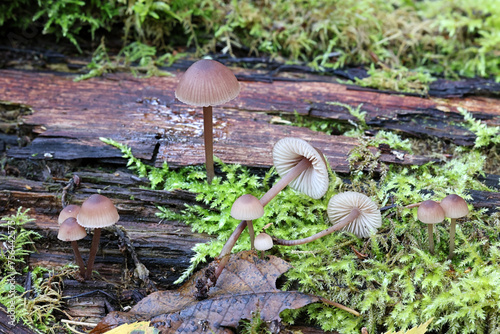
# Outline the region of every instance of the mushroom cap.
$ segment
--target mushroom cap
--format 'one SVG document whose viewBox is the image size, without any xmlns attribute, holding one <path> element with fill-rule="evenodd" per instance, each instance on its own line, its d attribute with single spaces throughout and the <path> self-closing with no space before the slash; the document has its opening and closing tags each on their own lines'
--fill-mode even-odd
<svg viewBox="0 0 500 334">
<path fill-rule="evenodd" d="M 361 238 L 364 237 L 368 237 L 378 229 L 382 224 L 381 213 L 376 204 L 370 198 L 363 194 L 356 192 L 349 191 L 333 195 L 328 204 L 327 211 L 330 222 L 334 224 L 341 220 L 351 213 L 354 208 L 357 208 L 360 212 L 359 216 L 346 226 L 341 230 L 350 232 Z"/>
<path fill-rule="evenodd" d="M 63 221 L 59 227 L 58 238 L 63 241 L 74 241 L 82 239 L 87 235 L 85 228 L 77 223 L 76 218 L 73 217 L 69 217 Z"/>
<path fill-rule="evenodd" d="M 469 214 L 469 210 L 466 201 L 461 197 L 455 194 L 450 194 L 443 199 L 440 203 L 440 205 L 443 209 L 446 217 L 452 218 L 454 219 L 463 217 Z"/>
<path fill-rule="evenodd" d="M 250 194 L 246 194 L 239 197 L 233 204 L 231 210 L 231 216 L 236 219 L 241 220 L 252 220 L 260 218 L 264 215 L 264 208 L 258 199 L 254 196 Z"/>
<path fill-rule="evenodd" d="M 422 222 L 426 224 L 434 224 L 439 223 L 443 221 L 445 217 L 445 213 L 442 207 L 437 202 L 430 200 L 426 200 L 421 203 L 418 208 L 417 213 L 417 218 Z"/>
<path fill-rule="evenodd" d="M 81 226 L 89 228 L 101 228 L 113 225 L 120 219 L 116 208 L 110 199 L 100 194 L 93 194 L 85 201 L 83 203 L 77 216 L 77 221 Z"/>
<path fill-rule="evenodd" d="M 299 176 L 289 183 L 290 187 L 315 199 L 321 198 L 327 192 L 329 185 L 329 177 L 326 162 L 321 152 L 302 139 L 290 137 L 287 137 L 277 141 L 273 148 L 273 163 L 279 175 L 283 177 L 305 157 L 311 162 L 312 166 L 302 172 Z"/>
<path fill-rule="evenodd" d="M 175 93 L 176 98 L 182 102 L 190 105 L 206 107 L 223 104 L 237 97 L 240 90 L 240 85 L 234 74 L 224 65 L 216 61 L 208 59 L 201 59 L 190 66 L 181 78 L 177 86 Z"/>
<path fill-rule="evenodd" d="M 71 217 L 76 218 L 79 212 L 80 208 L 80 206 L 76 205 L 67 205 L 60 213 L 58 219 L 58 224 L 61 225 L 66 219 Z"/>
<path fill-rule="evenodd" d="M 263 233 L 261 233 L 255 237 L 254 244 L 255 249 L 261 251 L 265 251 L 271 249 L 273 246 L 273 241 L 271 237 L 267 234 L 262 232 Z"/>
</svg>

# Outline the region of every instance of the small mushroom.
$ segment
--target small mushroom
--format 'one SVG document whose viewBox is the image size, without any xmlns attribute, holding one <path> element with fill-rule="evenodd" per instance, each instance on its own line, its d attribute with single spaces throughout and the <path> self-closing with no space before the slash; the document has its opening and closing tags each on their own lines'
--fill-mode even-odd
<svg viewBox="0 0 500 334">
<path fill-rule="evenodd" d="M 445 216 L 450 218 L 450 237 L 449 254 L 448 258 L 452 259 L 454 255 L 455 240 L 456 224 L 456 219 L 467 216 L 469 211 L 466 201 L 458 195 L 454 194 L 450 194 L 443 199 L 440 203 L 440 206 L 443 208 Z"/>
<path fill-rule="evenodd" d="M 280 140 L 274 145 L 273 152 L 273 161 L 276 169 L 281 178 L 260 200 L 263 206 L 267 205 L 278 193 L 288 185 L 294 189 L 316 199 L 322 198 L 328 189 L 329 179 L 327 165 L 322 153 L 302 139 L 288 137 Z"/>
<path fill-rule="evenodd" d="M 81 277 L 85 277 L 85 265 L 78 248 L 77 241 L 85 238 L 87 234 L 85 228 L 77 223 L 76 218 L 72 217 L 69 217 L 60 224 L 58 235 L 58 239 L 66 242 L 70 241 L 74 252 L 76 261 L 79 267 Z"/>
<path fill-rule="evenodd" d="M 420 203 L 417 212 L 417 218 L 423 223 L 427 224 L 428 228 L 429 250 L 431 254 L 434 254 L 433 225 L 441 222 L 445 219 L 445 214 L 443 208 L 436 202 L 431 200 L 427 200 Z"/>
<path fill-rule="evenodd" d="M 330 200 L 327 209 L 329 219 L 334 225 L 316 234 L 306 238 L 295 240 L 274 239 L 275 244 L 290 246 L 303 244 L 310 242 L 339 230 L 344 230 L 353 233 L 359 237 L 368 237 L 378 229 L 382 225 L 381 213 L 377 206 L 370 198 L 363 194 L 355 192 L 345 192 L 335 195 Z"/>
<path fill-rule="evenodd" d="M 88 260 L 87 263 L 87 268 L 85 278 L 88 279 L 92 276 L 92 270 L 99 244 L 101 232 L 101 228 L 114 225 L 119 220 L 119 216 L 116 208 L 110 199 L 100 194 L 93 194 L 85 201 L 83 203 L 77 216 L 77 223 L 84 227 L 94 229 L 94 233 Z"/>
<path fill-rule="evenodd" d="M 237 97 L 240 90 L 240 86 L 234 74 L 224 65 L 216 61 L 208 59 L 203 59 L 196 62 L 189 67 L 181 78 L 176 89 L 175 94 L 176 98 L 185 104 L 203 107 L 205 155 L 208 182 L 210 183 L 215 175 L 213 160 L 213 131 L 212 106 L 223 104 Z"/>
<path fill-rule="evenodd" d="M 80 206 L 76 205 L 67 205 L 60 213 L 58 219 L 58 224 L 61 225 L 66 219 L 71 217 L 76 218 L 79 212 L 80 208 Z"/>
<path fill-rule="evenodd" d="M 273 241 L 271 237 L 267 233 L 261 232 L 255 239 L 255 249 L 261 252 L 261 257 L 263 260 L 265 251 L 271 249 L 273 246 Z"/>
<path fill-rule="evenodd" d="M 251 245 L 251 249 L 254 249 L 254 244 L 255 234 L 252 220 L 260 218 L 264 215 L 264 209 L 262 205 L 259 200 L 254 196 L 250 194 L 246 194 L 241 196 L 234 202 L 230 213 L 233 218 L 240 220 L 246 221 L 250 236 Z"/>
</svg>

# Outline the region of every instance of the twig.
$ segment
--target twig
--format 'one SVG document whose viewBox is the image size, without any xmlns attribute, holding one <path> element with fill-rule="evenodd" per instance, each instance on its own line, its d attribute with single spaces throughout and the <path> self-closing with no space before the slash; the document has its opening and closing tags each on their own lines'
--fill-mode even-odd
<svg viewBox="0 0 500 334">
<path fill-rule="evenodd" d="M 66 324 L 70 324 L 80 326 L 92 327 L 92 328 L 97 326 L 98 325 L 94 323 L 84 322 L 76 321 L 64 319 L 61 319 L 61 322 Z"/>
<path fill-rule="evenodd" d="M 61 199 L 61 202 L 63 209 L 67 206 L 66 200 L 66 196 L 68 192 L 69 191 L 73 192 L 80 184 L 80 178 L 79 176 L 75 174 L 69 181 L 67 185 L 64 187 L 63 187 Z"/>
</svg>

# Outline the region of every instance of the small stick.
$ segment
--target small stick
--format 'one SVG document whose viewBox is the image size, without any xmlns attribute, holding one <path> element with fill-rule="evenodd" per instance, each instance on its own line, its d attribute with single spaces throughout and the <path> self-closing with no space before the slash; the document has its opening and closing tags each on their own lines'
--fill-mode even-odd
<svg viewBox="0 0 500 334">
<path fill-rule="evenodd" d="M 339 303 L 331 301 L 325 298 L 321 297 L 319 297 L 320 300 L 325 303 L 329 305 L 331 305 L 346 311 L 356 316 L 360 316 L 360 313 L 354 310 Z"/>
<path fill-rule="evenodd" d="M 61 319 L 61 322 L 74 325 L 81 326 L 92 327 L 92 328 L 97 326 L 98 325 L 94 323 L 84 322 L 76 321 L 64 319 Z"/>
</svg>

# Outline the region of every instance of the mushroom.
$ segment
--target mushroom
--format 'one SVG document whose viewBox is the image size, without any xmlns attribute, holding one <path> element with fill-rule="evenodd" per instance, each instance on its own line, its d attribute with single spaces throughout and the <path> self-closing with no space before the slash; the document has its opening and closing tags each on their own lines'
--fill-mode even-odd
<svg viewBox="0 0 500 334">
<path fill-rule="evenodd" d="M 185 104 L 203 107 L 205 154 L 208 184 L 210 183 L 215 175 L 214 171 L 213 156 L 213 135 L 212 106 L 223 104 L 237 97 L 240 90 L 240 86 L 234 74 L 224 65 L 216 61 L 208 59 L 203 59 L 196 62 L 190 66 L 179 81 L 175 94 L 176 98 Z"/>
<path fill-rule="evenodd" d="M 280 140 L 274 145 L 273 152 L 273 161 L 276 169 L 281 178 L 260 200 L 263 206 L 267 205 L 278 193 L 288 185 L 294 189 L 307 195 L 315 199 L 319 199 L 325 194 L 328 189 L 329 183 L 329 178 L 326 161 L 320 151 L 301 139 L 291 137 L 287 137 Z"/>
<path fill-rule="evenodd" d="M 454 194 L 450 194 L 443 199 L 440 203 L 440 206 L 443 208 L 445 216 L 450 218 L 450 237 L 449 254 L 448 258 L 452 259 L 454 255 L 455 239 L 456 223 L 456 219 L 467 216 L 469 211 L 466 201 L 458 195 Z"/>
<path fill-rule="evenodd" d="M 76 218 L 79 212 L 80 208 L 80 206 L 76 205 L 67 205 L 67 206 L 63 208 L 63 209 L 60 213 L 58 219 L 58 224 L 61 225 L 66 219 L 71 217 Z"/>
<path fill-rule="evenodd" d="M 275 244 L 288 246 L 304 244 L 310 242 L 339 230 L 344 230 L 352 233 L 359 237 L 368 237 L 381 226 L 382 222 L 380 211 L 377 206 L 370 198 L 363 194 L 355 192 L 344 192 L 333 196 L 330 200 L 327 209 L 329 219 L 334 225 L 318 233 L 306 238 L 295 240 L 274 239 Z"/>
<path fill-rule="evenodd" d="M 246 221 L 250 236 L 251 245 L 251 249 L 254 249 L 254 243 L 255 235 L 252 220 L 260 218 L 264 215 L 264 209 L 262 205 L 259 200 L 254 196 L 250 194 L 246 194 L 241 196 L 234 202 L 230 213 L 233 218 L 240 220 Z"/>
<path fill-rule="evenodd" d="M 445 219 L 445 214 L 443 208 L 437 202 L 430 200 L 425 201 L 421 202 L 418 208 L 417 213 L 417 218 L 428 226 L 429 250 L 431 254 L 434 254 L 433 225 L 441 222 Z"/>
<path fill-rule="evenodd" d="M 100 194 L 93 194 L 85 201 L 83 203 L 77 216 L 77 221 L 81 226 L 94 229 L 94 233 L 88 260 L 87 263 L 87 268 L 85 278 L 88 279 L 92 276 L 92 270 L 99 244 L 101 232 L 101 228 L 114 225 L 119 220 L 119 216 L 116 208 L 110 199 Z"/>
<path fill-rule="evenodd" d="M 85 238 L 87 234 L 84 227 L 83 227 L 77 223 L 76 218 L 72 217 L 69 217 L 60 224 L 58 235 L 58 239 L 66 242 L 70 241 L 75 255 L 75 258 L 80 270 L 80 274 L 83 278 L 85 275 L 85 265 L 78 248 L 77 241 Z"/>
<path fill-rule="evenodd" d="M 271 237 L 267 233 L 261 232 L 255 239 L 255 249 L 261 252 L 261 257 L 263 260 L 265 251 L 271 249 L 273 246 L 273 241 Z"/>
</svg>

